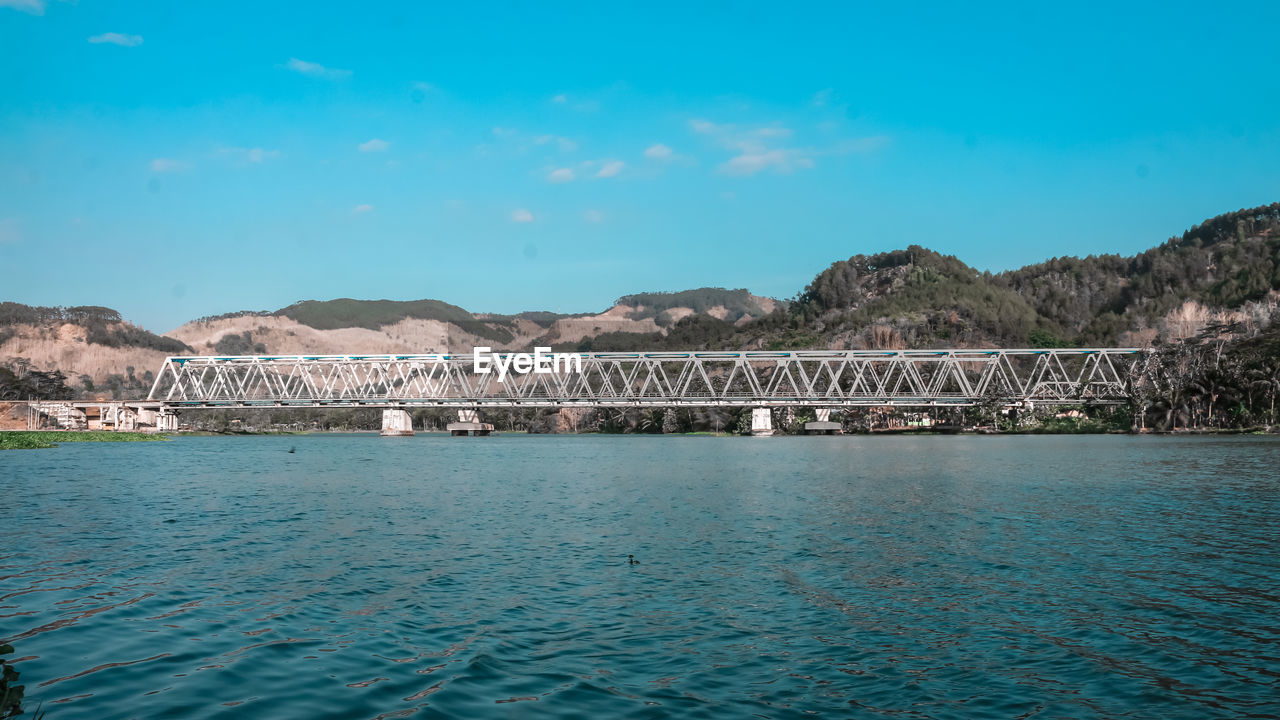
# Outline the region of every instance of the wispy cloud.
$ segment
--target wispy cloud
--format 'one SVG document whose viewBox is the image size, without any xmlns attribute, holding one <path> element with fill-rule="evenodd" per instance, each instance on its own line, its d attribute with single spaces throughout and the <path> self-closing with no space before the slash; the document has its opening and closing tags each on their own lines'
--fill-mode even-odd
<svg viewBox="0 0 1280 720">
<path fill-rule="evenodd" d="M 89 37 L 88 42 L 92 44 L 113 44 L 126 47 L 134 47 L 143 44 L 143 38 L 138 35 L 130 35 L 111 32 L 101 34 Z"/>
<path fill-rule="evenodd" d="M 44 0 L 0 0 L 0 7 L 6 7 L 30 14 L 35 15 L 43 15 L 45 10 L 46 4 Z"/>
<path fill-rule="evenodd" d="M 545 145 L 554 142 L 561 152 L 571 152 L 578 149 L 578 143 L 566 137 L 559 137 L 549 134 L 534 137 L 534 143 L 537 145 Z"/>
<path fill-rule="evenodd" d="M 673 150 L 667 145 L 660 143 L 656 143 L 647 148 L 644 152 L 645 157 L 654 160 L 669 160 L 673 155 Z"/>
<path fill-rule="evenodd" d="M 534 221 L 534 216 L 528 209 L 517 209 L 511 213 L 511 221 L 518 223 L 529 223 Z"/>
<path fill-rule="evenodd" d="M 570 104 L 570 97 L 564 93 L 560 93 L 549 98 L 552 103 L 566 106 L 578 112 L 594 112 L 600 110 L 600 102 L 596 100 L 586 99 L 576 99 Z"/>
<path fill-rule="evenodd" d="M 736 154 L 718 167 L 719 171 L 728 175 L 749 176 L 768 170 L 784 174 L 815 167 L 817 157 L 869 152 L 884 146 L 889 141 L 884 135 L 843 140 L 826 147 L 793 147 L 787 146 L 794 133 L 788 128 L 777 124 L 754 127 L 743 127 L 727 124 L 719 124 L 701 119 L 693 119 L 689 125 L 694 132 L 708 137 L 724 148 Z"/>
<path fill-rule="evenodd" d="M 259 164 L 269 159 L 274 159 L 280 156 L 280 152 L 276 150 L 269 150 L 259 147 L 252 148 L 232 147 L 220 147 L 215 151 L 218 155 L 226 158 L 239 165 Z"/>
<path fill-rule="evenodd" d="M 830 88 L 828 88 L 817 91 L 811 99 L 811 106 L 820 108 L 831 104 L 834 94 L 834 89 Z"/>
<path fill-rule="evenodd" d="M 374 210 L 374 206 L 370 204 L 361 204 L 354 207 L 353 212 L 355 214 L 363 214 L 368 213 Z"/>
<path fill-rule="evenodd" d="M 583 220 L 588 223 L 594 223 L 592 224 L 603 222 L 604 218 L 604 215 L 601 211 L 593 209 L 589 209 L 583 212 Z"/>
<path fill-rule="evenodd" d="M 348 77 L 352 75 L 352 70 L 329 68 L 318 63 L 301 60 L 297 58 L 291 58 L 284 66 L 291 70 L 308 76 L 334 80 Z"/>
<path fill-rule="evenodd" d="M 377 138 L 373 138 L 357 146 L 360 152 L 383 152 L 387 150 L 390 144 L 386 141 Z"/>
<path fill-rule="evenodd" d="M 150 163 L 150 168 L 152 172 L 161 173 L 173 172 L 183 170 L 189 167 L 187 164 L 171 158 L 155 158 Z"/>
<path fill-rule="evenodd" d="M 573 170 L 569 168 L 558 168 L 549 173 L 547 177 L 547 181 L 554 183 L 563 183 L 572 181 L 575 177 Z"/>
<path fill-rule="evenodd" d="M 614 177 L 621 173 L 625 166 L 625 162 L 618 160 L 605 161 L 600 170 L 596 173 L 596 177 L 601 178 L 609 178 Z"/>
<path fill-rule="evenodd" d="M 765 169 L 771 169 L 783 173 L 789 173 L 797 169 L 809 169 L 814 167 L 815 163 L 806 151 L 798 149 L 777 149 L 759 152 L 744 152 L 732 158 L 720 166 L 720 170 L 726 174 L 742 176 L 753 175 Z"/>
</svg>

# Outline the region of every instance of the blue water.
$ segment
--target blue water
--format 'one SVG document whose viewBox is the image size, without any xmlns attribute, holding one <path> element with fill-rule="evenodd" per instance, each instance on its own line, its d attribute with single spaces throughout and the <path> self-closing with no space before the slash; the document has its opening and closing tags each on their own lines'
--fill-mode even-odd
<svg viewBox="0 0 1280 720">
<path fill-rule="evenodd" d="M 745 438 L 593 436 L 389 439 L 349 436 L 178 438 L 166 443 L 68 444 L 53 450 L 0 452 L 0 639 L 14 644 L 30 710 L 41 703 L 49 720 L 170 717 L 213 718 L 567 717 L 1204 718 L 1280 717 L 1280 442 L 1273 438 L 1005 437 Z"/>
</svg>

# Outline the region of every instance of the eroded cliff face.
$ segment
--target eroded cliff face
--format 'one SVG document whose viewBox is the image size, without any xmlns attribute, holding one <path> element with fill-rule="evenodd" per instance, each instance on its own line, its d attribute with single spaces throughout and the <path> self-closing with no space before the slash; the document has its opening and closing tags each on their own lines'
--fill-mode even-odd
<svg viewBox="0 0 1280 720">
<path fill-rule="evenodd" d="M 8 324 L 0 328 L 0 363 L 45 371 L 61 370 L 78 390 L 87 387 L 80 378 L 87 377 L 91 386 L 100 387 L 112 376 L 136 377 L 135 387 L 143 384 L 145 373 L 158 371 L 168 354 L 308 354 L 469 352 L 480 345 L 498 350 L 526 350 L 538 345 L 573 343 L 605 333 L 665 333 L 667 329 L 644 305 L 618 304 L 599 314 L 561 317 L 540 323 L 523 317 L 504 317 L 496 321 L 486 314 L 472 314 L 473 319 L 502 334 L 482 335 L 458 324 L 439 320 L 406 318 L 372 329 L 364 327 L 315 328 L 288 317 L 266 314 L 253 314 L 188 322 L 160 336 L 188 346 L 160 349 L 123 344 L 113 346 L 92 341 L 95 336 L 86 326 L 70 322 Z M 106 326 L 111 338 L 146 332 L 124 321 Z M 666 326 L 697 313 L 693 308 L 675 307 L 664 310 Z M 709 316 L 724 319 L 728 313 L 722 305 L 704 311 Z M 757 297 L 760 307 L 772 309 L 776 301 Z M 751 316 L 741 316 L 737 323 L 749 322 Z"/>
</svg>

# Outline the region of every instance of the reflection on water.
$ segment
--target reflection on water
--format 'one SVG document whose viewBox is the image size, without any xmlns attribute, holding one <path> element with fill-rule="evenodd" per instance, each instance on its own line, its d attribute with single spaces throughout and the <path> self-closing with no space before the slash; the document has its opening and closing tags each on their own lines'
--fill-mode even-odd
<svg viewBox="0 0 1280 720">
<path fill-rule="evenodd" d="M 0 639 L 14 643 L 30 706 L 42 701 L 50 719 L 154 717 L 808 717 L 1280 717 L 1275 686 L 1280 675 L 1279 442 L 1266 438 L 990 437 L 858 438 L 505 437 L 478 439 L 307 436 L 283 438 L 182 438 L 163 444 L 81 444 L 0 455 Z"/>
</svg>

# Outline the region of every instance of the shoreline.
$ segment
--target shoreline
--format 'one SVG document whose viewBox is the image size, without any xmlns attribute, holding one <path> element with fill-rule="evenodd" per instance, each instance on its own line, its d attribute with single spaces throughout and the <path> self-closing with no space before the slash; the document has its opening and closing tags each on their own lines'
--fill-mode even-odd
<svg viewBox="0 0 1280 720">
<path fill-rule="evenodd" d="M 0 430 L 0 450 L 45 449 L 57 447 L 59 442 L 142 442 L 165 441 L 178 437 L 248 437 L 334 435 L 378 435 L 378 430 L 311 431 L 181 431 L 166 433 L 150 433 L 122 431 L 46 430 L 31 431 L 19 430 Z M 1280 435 L 1280 429 L 1261 427 L 1235 429 L 1231 428 L 1162 430 L 1127 430 L 1105 429 L 1073 430 L 1033 428 L 1018 430 L 998 430 L 983 428 L 941 431 L 921 429 L 897 429 L 842 433 L 843 436 L 859 437 L 882 436 L 988 436 L 1105 435 L 1152 436 Z M 599 432 L 551 433 L 507 432 L 494 435 L 580 436 L 593 435 L 607 436 L 732 437 L 751 437 L 736 433 L 698 431 L 685 433 L 603 433 Z M 808 437 L 803 433 L 779 433 L 774 437 Z M 422 431 L 415 434 L 448 436 L 447 432 Z"/>
</svg>

